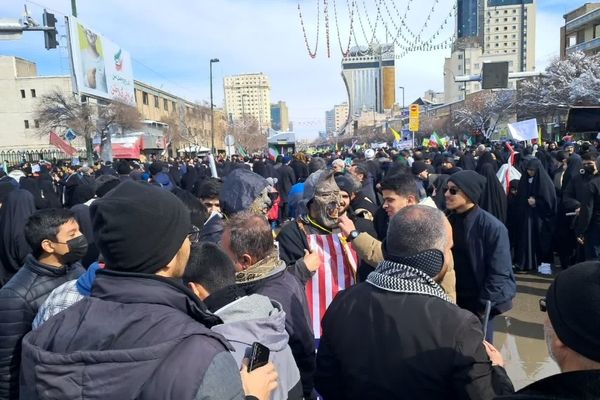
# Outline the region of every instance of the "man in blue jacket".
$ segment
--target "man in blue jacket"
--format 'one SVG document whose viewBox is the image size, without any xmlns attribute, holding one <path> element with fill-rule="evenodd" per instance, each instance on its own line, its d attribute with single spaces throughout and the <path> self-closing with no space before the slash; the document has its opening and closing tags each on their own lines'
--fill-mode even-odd
<svg viewBox="0 0 600 400">
<path fill-rule="evenodd" d="M 491 301 L 491 312 L 486 331 L 486 340 L 491 343 L 493 338 L 493 317 L 512 309 L 512 300 L 516 293 L 516 285 L 512 268 L 508 231 L 500 221 L 476 205 L 486 185 L 486 178 L 473 171 L 456 172 L 449 178 L 445 192 L 446 206 L 450 213 L 448 217 L 452 226 L 454 243 L 453 253 L 456 273 L 456 283 L 457 305 L 472 312 L 481 318 L 484 316 L 487 301 Z"/>
</svg>

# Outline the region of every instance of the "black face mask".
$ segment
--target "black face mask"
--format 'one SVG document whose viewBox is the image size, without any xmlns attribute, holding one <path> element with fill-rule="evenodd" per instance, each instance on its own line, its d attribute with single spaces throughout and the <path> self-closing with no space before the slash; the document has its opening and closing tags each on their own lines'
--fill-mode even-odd
<svg viewBox="0 0 600 400">
<path fill-rule="evenodd" d="M 67 244 L 69 252 L 61 256 L 61 261 L 65 264 L 70 264 L 83 258 L 87 252 L 88 247 L 88 243 L 86 238 L 83 234 L 77 237 L 69 240 L 65 243 L 59 242 L 56 243 Z"/>
<path fill-rule="evenodd" d="M 584 166 L 582 170 L 585 174 L 588 174 L 593 175 L 595 172 L 595 167 L 593 166 Z"/>
</svg>

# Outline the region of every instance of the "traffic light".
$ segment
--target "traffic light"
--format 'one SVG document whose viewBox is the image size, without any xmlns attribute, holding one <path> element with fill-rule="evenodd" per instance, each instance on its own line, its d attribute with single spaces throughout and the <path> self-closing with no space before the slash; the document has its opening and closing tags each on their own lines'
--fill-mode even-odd
<svg viewBox="0 0 600 400">
<path fill-rule="evenodd" d="M 45 47 L 47 50 L 57 48 L 58 44 L 56 37 L 57 36 L 56 25 L 57 20 L 53 14 L 48 12 L 44 9 L 43 18 L 43 23 L 45 28 L 51 28 L 53 29 L 44 31 Z"/>
</svg>

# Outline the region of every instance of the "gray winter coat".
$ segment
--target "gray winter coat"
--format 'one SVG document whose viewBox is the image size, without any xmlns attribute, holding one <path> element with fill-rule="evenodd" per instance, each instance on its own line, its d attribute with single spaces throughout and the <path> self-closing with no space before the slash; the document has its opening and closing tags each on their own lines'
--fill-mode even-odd
<svg viewBox="0 0 600 400">
<path fill-rule="evenodd" d="M 215 314 L 223 320 L 224 324 L 212 326 L 212 330 L 224 336 L 234 348 L 232 354 L 241 368 L 243 357 L 249 357 L 253 342 L 259 342 L 270 349 L 270 361 L 274 363 L 278 373 L 278 388 L 271 394 L 271 399 L 302 399 L 303 395 L 299 371 L 288 343 L 289 337 L 285 329 L 285 313 L 282 309 L 280 304 L 263 295 L 254 294 L 240 298 L 216 311 Z"/>
</svg>

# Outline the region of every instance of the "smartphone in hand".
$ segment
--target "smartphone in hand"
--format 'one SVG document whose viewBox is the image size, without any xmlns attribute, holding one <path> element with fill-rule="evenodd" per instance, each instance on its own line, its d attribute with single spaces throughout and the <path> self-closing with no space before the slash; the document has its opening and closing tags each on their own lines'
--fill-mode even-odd
<svg viewBox="0 0 600 400">
<path fill-rule="evenodd" d="M 267 364 L 269 361 L 270 349 L 258 342 L 254 342 L 252 346 L 251 354 L 248 365 L 248 372 L 250 372 L 257 368 L 259 368 Z"/>
</svg>

